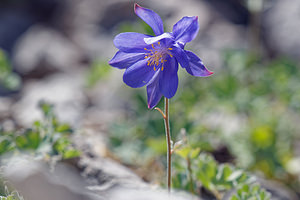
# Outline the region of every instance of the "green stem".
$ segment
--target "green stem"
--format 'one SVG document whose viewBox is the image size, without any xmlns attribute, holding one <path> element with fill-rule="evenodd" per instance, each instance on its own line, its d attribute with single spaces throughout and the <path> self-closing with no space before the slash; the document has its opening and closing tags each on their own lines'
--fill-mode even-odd
<svg viewBox="0 0 300 200">
<path fill-rule="evenodd" d="M 169 116 L 169 99 L 167 98 L 165 98 L 165 114 L 164 119 L 165 129 L 167 145 L 167 178 L 168 192 L 170 192 L 171 188 L 171 154 L 172 156 L 171 147 L 171 137 L 170 133 Z"/>
<path fill-rule="evenodd" d="M 165 108 L 164 112 L 159 108 L 154 108 L 157 110 L 162 114 L 164 121 L 166 137 L 167 147 L 167 180 L 168 192 L 170 192 L 171 188 L 171 156 L 172 152 L 171 141 L 170 127 L 169 122 L 169 99 L 167 98 L 165 98 Z"/>
<path fill-rule="evenodd" d="M 190 181 L 190 190 L 192 194 L 195 194 L 194 187 L 193 182 L 194 184 L 192 173 L 193 173 L 192 170 L 191 165 L 191 161 L 189 157 L 187 159 L 187 163 L 188 173 Z"/>
</svg>

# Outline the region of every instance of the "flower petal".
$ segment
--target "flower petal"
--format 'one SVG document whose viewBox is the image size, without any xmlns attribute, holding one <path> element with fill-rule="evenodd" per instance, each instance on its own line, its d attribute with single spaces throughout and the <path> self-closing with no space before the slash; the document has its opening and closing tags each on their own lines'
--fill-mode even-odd
<svg viewBox="0 0 300 200">
<path fill-rule="evenodd" d="M 198 18 L 199 17 L 184 17 L 176 23 L 173 27 L 173 34 L 177 42 L 183 43 L 184 44 L 191 41 L 195 38 L 197 34 L 199 29 Z"/>
<path fill-rule="evenodd" d="M 162 72 L 160 75 L 159 83 L 160 91 L 166 98 L 172 98 L 175 94 L 177 90 L 178 86 L 178 73 L 177 75 L 178 68 L 178 64 L 175 58 L 168 57 L 166 62 L 164 63 Z"/>
<path fill-rule="evenodd" d="M 148 38 L 144 38 L 145 43 L 148 44 L 152 44 L 157 42 L 163 39 L 166 39 L 171 41 L 171 39 L 173 43 L 174 39 L 173 36 L 169 33 L 164 33 L 158 36 Z"/>
<path fill-rule="evenodd" d="M 164 31 L 163 24 L 162 20 L 158 14 L 151 10 L 146 8 L 144 8 L 135 3 L 134 8 L 136 14 L 151 27 L 155 35 L 159 35 L 163 33 Z"/>
<path fill-rule="evenodd" d="M 115 56 L 107 63 L 114 67 L 121 69 L 127 68 L 135 63 L 140 60 L 144 58 L 145 54 L 143 53 L 127 53 L 119 51 L 115 54 Z"/>
<path fill-rule="evenodd" d="M 141 87 L 145 85 L 151 80 L 155 73 L 153 67 L 147 66 L 147 63 L 148 59 L 144 59 L 137 62 L 128 68 L 126 70 L 123 76 L 123 81 L 129 86 L 135 88 Z"/>
<path fill-rule="evenodd" d="M 172 50 L 170 50 L 171 54 L 174 55 L 178 62 L 180 63 L 181 67 L 185 68 L 189 66 L 189 60 L 185 52 L 178 44 L 172 46 Z"/>
<path fill-rule="evenodd" d="M 126 33 L 121 33 L 116 36 L 113 41 L 115 46 L 121 51 L 131 53 L 145 52 L 144 48 L 150 47 L 144 41 L 145 38 L 153 37 L 151 36 L 139 33 L 131 32 L 124 32 Z"/>
<path fill-rule="evenodd" d="M 151 81 L 151 82 L 147 87 L 147 94 L 148 108 L 151 109 L 155 107 L 161 99 L 162 95 L 159 88 L 159 76 L 160 70 L 158 70 Z"/>
<path fill-rule="evenodd" d="M 189 67 L 187 67 L 185 68 L 188 73 L 194 76 L 203 77 L 205 77 L 213 74 L 213 72 L 209 71 L 204 65 L 201 59 L 193 53 L 189 51 L 185 51 L 187 56 L 188 56 L 189 60 Z"/>
</svg>

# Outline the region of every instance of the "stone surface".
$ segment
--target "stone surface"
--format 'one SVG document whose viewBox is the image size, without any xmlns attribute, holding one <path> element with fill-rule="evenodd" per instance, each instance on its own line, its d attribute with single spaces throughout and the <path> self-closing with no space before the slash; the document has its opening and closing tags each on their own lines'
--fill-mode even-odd
<svg viewBox="0 0 300 200">
<path fill-rule="evenodd" d="M 43 71 L 45 73 L 49 71 L 71 71 L 80 65 L 80 61 L 83 60 L 83 54 L 77 46 L 71 41 L 61 33 L 51 28 L 39 25 L 35 25 L 30 28 L 19 40 L 15 48 L 13 59 L 13 63 L 15 67 L 18 72 L 24 75 L 35 73 Z"/>
<path fill-rule="evenodd" d="M 272 6 L 264 12 L 263 19 L 263 38 L 271 53 L 271 54 L 279 56 L 280 55 L 284 55 L 289 56 L 297 60 L 300 60 L 300 50 L 299 52 L 300 46 L 300 18 L 299 14 L 300 6 L 300 2 L 297 0 L 288 0 L 284 1 L 273 1 Z"/>
<path fill-rule="evenodd" d="M 104 154 L 105 144 L 101 135 L 87 130 L 76 134 L 74 138 L 74 143 L 82 152 L 81 156 L 77 159 L 57 163 L 50 166 L 42 162 L 38 162 L 36 158 L 33 158 L 27 155 L 22 155 L 18 157 L 7 158 L 8 162 L 1 166 L 4 170 L 5 177 L 19 192 L 25 199 L 36 200 L 42 199 L 87 200 L 138 200 L 142 199 L 147 200 L 162 200 L 168 198 L 168 192 L 164 189 L 158 188 L 158 186 L 152 186 L 146 183 L 128 168 L 111 159 L 102 157 Z M 190 195 L 183 192 L 172 191 L 172 200 L 185 200 L 183 199 L 199 200 L 199 198 Z"/>
<path fill-rule="evenodd" d="M 82 178 L 78 176 L 78 173 L 72 168 L 68 166 L 60 164 L 56 166 L 54 171 L 50 172 L 48 167 L 44 164 L 34 161 L 34 159 L 27 156 L 23 156 L 25 157 L 13 158 L 8 165 L 4 168 L 4 172 L 5 176 L 19 192 L 25 199 L 36 200 L 41 200 L 39 199 L 48 200 L 58 199 L 69 200 L 104 200 L 103 198 L 88 191 L 84 186 Z"/>
<path fill-rule="evenodd" d="M 55 105 L 55 112 L 61 121 L 67 122 L 76 127 L 78 126 L 81 119 L 81 115 L 87 103 L 86 98 L 82 90 L 82 78 L 81 74 L 63 74 L 59 74 L 53 75 L 41 81 L 39 80 L 34 80 L 26 84 L 22 91 L 21 99 L 13 105 L 12 110 L 14 116 L 18 124 L 25 126 L 28 126 L 35 120 L 41 119 L 42 115 L 41 111 L 38 108 L 38 103 L 43 100 L 47 102 L 51 103 Z"/>
</svg>

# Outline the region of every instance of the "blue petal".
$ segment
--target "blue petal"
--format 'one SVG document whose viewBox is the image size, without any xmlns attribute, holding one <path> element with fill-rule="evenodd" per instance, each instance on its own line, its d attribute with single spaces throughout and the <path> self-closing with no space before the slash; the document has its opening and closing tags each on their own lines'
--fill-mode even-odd
<svg viewBox="0 0 300 200">
<path fill-rule="evenodd" d="M 136 14 L 151 27 L 155 35 L 159 35 L 163 33 L 164 31 L 163 24 L 162 20 L 158 14 L 153 11 L 149 9 L 144 8 L 135 3 L 134 8 Z"/>
<path fill-rule="evenodd" d="M 148 83 L 151 80 L 155 73 L 153 67 L 147 66 L 147 63 L 148 59 L 144 59 L 137 62 L 128 68 L 126 70 L 123 76 L 123 81 L 129 86 L 135 88 L 142 87 Z"/>
<path fill-rule="evenodd" d="M 175 38 L 176 41 L 184 44 L 191 41 L 195 38 L 197 34 L 199 29 L 198 18 L 199 17 L 184 17 L 176 23 L 173 27 L 173 34 Z"/>
<path fill-rule="evenodd" d="M 144 42 L 145 37 L 146 38 L 153 37 L 151 36 L 139 33 L 131 32 L 127 32 L 125 33 L 121 33 L 116 36 L 113 41 L 115 46 L 121 51 L 131 53 L 145 52 L 144 48 L 146 48 L 150 46 Z"/>
<path fill-rule="evenodd" d="M 121 69 L 127 68 L 135 63 L 140 60 L 144 58 L 145 54 L 143 53 L 126 53 L 119 51 L 118 51 L 112 59 L 108 62 L 111 66 Z"/>
<path fill-rule="evenodd" d="M 180 63 L 181 67 L 185 68 L 189 66 L 189 60 L 185 52 L 180 46 L 176 44 L 177 45 L 172 46 L 172 50 L 170 51 L 173 56 L 175 56 L 175 57 L 179 63 Z"/>
<path fill-rule="evenodd" d="M 189 60 L 189 67 L 187 67 L 185 68 L 188 73 L 194 76 L 203 77 L 205 77 L 213 74 L 213 72 L 209 71 L 203 64 L 202 60 L 197 56 L 193 53 L 189 51 L 185 51 L 187 56 L 188 56 Z"/>
<path fill-rule="evenodd" d="M 168 57 L 167 60 L 168 61 L 164 63 L 162 72 L 160 75 L 159 83 L 160 91 L 166 98 L 172 98 L 175 94 L 177 90 L 178 86 L 178 77 L 177 73 L 178 69 L 178 64 L 175 58 L 172 58 Z"/>
<path fill-rule="evenodd" d="M 147 91 L 148 107 L 150 109 L 154 108 L 158 103 L 160 100 L 162 96 L 162 95 L 159 88 L 159 75 L 160 71 L 158 70 L 151 81 L 147 87 Z"/>
</svg>

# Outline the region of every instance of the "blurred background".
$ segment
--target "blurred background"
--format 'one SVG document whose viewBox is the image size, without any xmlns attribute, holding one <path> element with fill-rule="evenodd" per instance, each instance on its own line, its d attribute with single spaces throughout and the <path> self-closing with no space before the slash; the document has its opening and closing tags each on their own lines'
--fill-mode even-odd
<svg viewBox="0 0 300 200">
<path fill-rule="evenodd" d="M 39 129 L 39 125 L 34 122 L 48 116 L 48 111 L 52 105 L 58 120 L 68 124 L 62 132 L 70 129 L 93 132 L 84 136 L 84 140 L 88 140 L 91 146 L 98 139 L 97 154 L 111 159 L 128 167 L 146 182 L 161 184 L 164 180 L 166 146 L 163 123 L 160 113 L 147 109 L 146 88 L 131 89 L 122 82 L 123 71 L 110 67 L 107 63 L 113 56 L 117 50 L 113 45 L 113 39 L 119 32 L 136 32 L 152 34 L 151 29 L 133 13 L 134 2 L 126 0 L 0 0 L 0 155 L 9 152 L 22 151 L 24 146 L 17 138 L 24 135 L 27 129 Z M 156 12 L 162 17 L 166 31 L 171 31 L 173 25 L 184 16 L 199 16 L 200 30 L 198 36 L 185 48 L 193 50 L 203 61 L 209 70 L 214 71 L 213 76 L 205 78 L 192 77 L 183 70 L 179 70 L 179 88 L 177 94 L 171 100 L 170 115 L 173 143 L 179 141 L 187 143 L 190 147 L 207 153 L 219 163 L 230 163 L 236 167 L 246 170 L 264 179 L 274 181 L 295 194 L 300 194 L 300 72 L 300 0 L 149 0 L 135 2 Z M 37 151 L 44 140 L 40 140 L 32 147 L 28 139 L 26 149 Z M 56 145 L 51 153 L 56 154 L 62 153 Z M 71 150 L 72 157 L 80 155 Z M 163 108 L 163 101 L 157 106 Z M 73 134 L 72 141 L 77 139 Z M 48 102 L 51 106 L 41 103 Z"/>
</svg>

